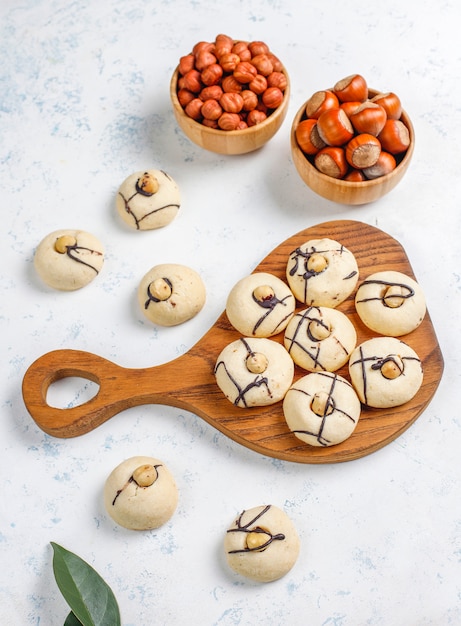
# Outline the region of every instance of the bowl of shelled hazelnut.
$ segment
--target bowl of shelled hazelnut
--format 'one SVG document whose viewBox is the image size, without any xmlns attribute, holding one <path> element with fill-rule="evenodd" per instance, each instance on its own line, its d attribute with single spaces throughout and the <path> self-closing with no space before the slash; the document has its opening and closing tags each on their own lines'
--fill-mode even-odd
<svg viewBox="0 0 461 626">
<path fill-rule="evenodd" d="M 228 155 L 244 154 L 260 148 L 275 135 L 286 117 L 290 92 L 289 78 L 280 60 L 271 51 L 268 45 L 261 41 L 238 41 L 224 34 L 218 34 L 214 41 L 201 41 L 194 45 L 191 51 L 180 58 L 170 83 L 170 95 L 176 120 L 180 128 L 189 139 L 204 149 L 217 153 Z"/>
<path fill-rule="evenodd" d="M 414 130 L 410 119 L 404 110 L 399 97 L 393 92 L 381 92 L 369 88 L 364 77 L 357 73 L 336 82 L 335 87 L 315 92 L 299 109 L 293 121 L 291 131 L 291 146 L 293 162 L 301 178 L 317 194 L 332 201 L 350 205 L 358 205 L 375 201 L 389 192 L 399 183 L 407 171 L 414 149 Z"/>
</svg>

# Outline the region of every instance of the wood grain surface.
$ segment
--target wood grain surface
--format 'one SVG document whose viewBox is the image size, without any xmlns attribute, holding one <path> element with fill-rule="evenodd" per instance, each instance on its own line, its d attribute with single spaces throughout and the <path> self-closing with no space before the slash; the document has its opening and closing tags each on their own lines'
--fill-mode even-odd
<svg viewBox="0 0 461 626">
<path fill-rule="evenodd" d="M 319 448 L 303 443 L 290 432 L 285 421 L 281 402 L 271 406 L 246 409 L 236 407 L 225 398 L 215 382 L 214 367 L 218 356 L 226 345 L 241 336 L 231 326 L 224 311 L 209 331 L 185 354 L 170 362 L 148 368 L 124 368 L 92 353 L 73 350 L 59 350 L 47 353 L 31 364 L 23 379 L 23 396 L 26 407 L 39 427 L 52 436 L 64 438 L 83 435 L 125 409 L 142 404 L 164 404 L 193 412 L 233 440 L 261 454 L 293 462 L 314 464 L 350 461 L 374 452 L 394 440 L 412 424 L 429 404 L 439 384 L 443 371 L 443 358 L 428 311 L 420 326 L 410 334 L 400 338 L 416 351 L 422 362 L 424 374 L 423 384 L 414 398 L 404 405 L 390 409 L 371 409 L 363 406 L 358 425 L 350 438 L 338 445 Z M 342 243 L 355 254 L 360 272 L 359 283 L 371 273 L 392 269 L 416 278 L 405 251 L 397 241 L 379 229 L 358 221 L 342 220 L 322 223 L 299 232 L 274 249 L 253 271 L 269 272 L 284 280 L 286 267 L 290 252 L 310 239 L 328 237 Z M 50 407 L 46 399 L 48 387 L 57 380 L 75 375 L 99 384 L 99 392 L 85 404 L 65 409 Z M 337 308 L 346 314 L 357 328 L 358 344 L 376 335 L 362 324 L 355 311 L 353 295 Z M 308 373 L 295 367 L 295 380 Z M 348 379 L 347 365 L 337 372 Z M 273 340 L 283 342 L 283 332 Z M 425 294 L 429 303 L 431 294 Z"/>
</svg>

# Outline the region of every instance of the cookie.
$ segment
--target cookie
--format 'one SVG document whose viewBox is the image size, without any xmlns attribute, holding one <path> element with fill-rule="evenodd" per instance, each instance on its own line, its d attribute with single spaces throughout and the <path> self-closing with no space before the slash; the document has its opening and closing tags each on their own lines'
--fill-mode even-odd
<svg viewBox="0 0 461 626">
<path fill-rule="evenodd" d="M 236 406 L 245 408 L 270 405 L 282 400 L 292 382 L 294 374 L 294 363 L 285 348 L 277 342 L 267 338 L 241 338 L 229 344 L 223 349 L 218 358 L 214 370 L 217 384 L 228 400 Z"/>
<path fill-rule="evenodd" d="M 337 370 L 347 362 L 352 351 L 356 347 L 357 336 L 355 327 L 345 314 L 335 309 L 327 307 L 310 307 L 296 313 L 287 326 L 284 337 L 284 343 L 285 347 L 296 364 L 309 372 L 320 371 L 328 371 L 333 372 Z"/>
<path fill-rule="evenodd" d="M 284 330 L 294 313 L 296 301 L 289 287 L 280 279 L 268 273 L 260 272 L 249 275 L 237 282 L 231 290 L 228 296 L 226 306 L 226 314 L 232 326 L 245 336 L 254 337 L 271 337 Z"/>
<path fill-rule="evenodd" d="M 123 221 L 129 226 L 138 230 L 147 230 L 161 228 L 173 221 L 179 210 L 181 201 L 179 189 L 175 181 L 164 171 L 156 169 L 136 172 L 127 177 L 120 186 L 116 198 L 116 208 Z"/>
<path fill-rule="evenodd" d="M 287 263 L 286 274 L 288 285 L 298 301 L 310 306 L 321 306 L 336 307 L 352 293 L 357 283 L 359 274 L 357 263 L 354 254 L 341 244 L 334 240 L 327 238 L 310 240 L 291 252 Z"/>
<path fill-rule="evenodd" d="M 241 512 L 227 530 L 224 541 L 224 548 L 227 562 L 231 569 L 243 577 L 259 582 L 269 582 L 279 579 L 288 573 L 296 562 L 300 549 L 300 542 L 298 534 L 293 523 L 284 511 L 273 505 L 262 505 Z"/>
<path fill-rule="evenodd" d="M 285 419 L 289 428 L 298 439 L 312 446 L 325 447 L 339 444 L 351 436 L 355 429 L 359 420 L 361 412 L 360 400 L 349 381 L 337 374 L 330 372 L 315 372 L 306 375 L 294 383 L 287 393 L 283 402 L 283 410 Z"/>
<path fill-rule="evenodd" d="M 34 266 L 37 273 L 44 283 L 55 289 L 63 291 L 71 291 L 79 289 L 89 284 L 101 271 L 104 261 L 104 248 L 101 242 L 93 235 L 82 230 L 70 229 L 61 229 L 48 234 L 37 246 L 34 257 Z"/>
<path fill-rule="evenodd" d="M 174 326 L 189 320 L 201 311 L 206 301 L 206 291 L 205 286 L 199 274 L 194 270 L 186 266 L 178 264 L 160 264 L 150 269 L 141 280 L 138 289 L 138 303 L 146 318 L 153 323 L 162 326 Z"/>
<path fill-rule="evenodd" d="M 410 333 L 420 325 L 426 313 L 426 304 L 423 290 L 415 280 L 398 271 L 389 270 L 375 273 L 366 278 L 359 286 L 356 293 L 355 304 L 358 315 L 364 324 L 372 330 L 382 335 L 398 337 Z"/>
<path fill-rule="evenodd" d="M 172 516 L 176 509 L 178 501 L 178 491 L 174 478 L 166 466 L 158 459 L 148 456 L 135 456 L 120 463 L 109 475 L 104 486 L 104 504 L 109 515 L 116 523 L 128 529 L 137 530 L 150 530 L 155 529 L 167 522 Z"/>
<path fill-rule="evenodd" d="M 351 381 L 362 403 L 368 406 L 376 408 L 387 408 L 399 406 L 412 399 L 420 389 L 423 379 L 423 371 L 421 362 L 415 351 L 403 341 L 393 337 L 375 337 L 357 346 L 351 355 L 349 362 L 349 372 Z"/>
</svg>

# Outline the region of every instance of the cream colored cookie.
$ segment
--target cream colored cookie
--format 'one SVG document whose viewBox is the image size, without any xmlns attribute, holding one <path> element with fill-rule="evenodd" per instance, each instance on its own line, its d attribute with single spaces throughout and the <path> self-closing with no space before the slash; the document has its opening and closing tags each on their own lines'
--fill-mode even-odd
<svg viewBox="0 0 461 626">
<path fill-rule="evenodd" d="M 273 505 L 263 505 L 241 512 L 232 523 L 226 533 L 224 541 L 224 548 L 228 566 L 237 573 L 249 579 L 260 582 L 269 582 L 279 579 L 288 573 L 296 562 L 300 549 L 300 542 L 298 534 L 293 523 L 284 511 Z"/>
<path fill-rule="evenodd" d="M 135 172 L 126 178 L 119 188 L 116 198 L 116 208 L 123 221 L 131 227 L 140 230 L 148 230 L 163 227 L 170 223 L 176 216 L 180 207 L 181 198 L 177 184 L 168 174 L 161 170 L 152 169 L 145 171 Z"/>
<path fill-rule="evenodd" d="M 125 460 L 112 471 L 105 482 L 104 491 L 104 501 L 107 512 L 116 523 L 126 528 L 134 530 L 149 530 L 157 528 L 167 522 L 172 516 L 176 509 L 178 500 L 178 491 L 174 478 L 166 466 L 158 459 L 148 456 L 136 456 Z"/>
<path fill-rule="evenodd" d="M 93 235 L 82 230 L 72 229 L 61 229 L 48 234 L 38 245 L 34 256 L 34 265 L 37 273 L 44 282 L 49 286 L 61 291 L 71 291 L 79 289 L 90 283 L 101 271 L 104 261 L 104 248 L 101 242 Z"/>
<path fill-rule="evenodd" d="M 162 326 L 174 326 L 182 323 L 190 319 L 200 312 L 206 302 L 206 290 L 200 275 L 194 270 L 186 266 L 178 264 L 161 264 L 151 268 L 142 279 L 138 288 L 138 303 L 145 316 L 153 323 Z"/>
<path fill-rule="evenodd" d="M 230 402 L 239 407 L 249 408 L 249 407 L 270 405 L 282 400 L 292 382 L 294 374 L 294 365 L 293 361 L 283 346 L 277 342 L 267 338 L 241 338 L 227 345 L 222 351 L 217 360 L 214 370 L 218 386 Z"/>
<path fill-rule="evenodd" d="M 375 337 L 357 346 L 351 355 L 349 362 L 349 370 L 351 381 L 362 403 L 375 408 L 388 408 L 401 405 L 412 399 L 420 389 L 423 379 L 423 371 L 421 362 L 415 351 L 401 340 L 391 337 Z"/>
<path fill-rule="evenodd" d="M 297 300 L 307 305 L 335 307 L 345 300 L 353 291 L 357 283 L 359 274 L 356 259 L 352 252 L 336 241 L 328 238 L 310 240 L 291 252 L 287 263 L 286 276 L 290 288 Z"/>
<path fill-rule="evenodd" d="M 289 323 L 285 331 L 284 340 L 285 347 L 297 365 L 308 371 L 328 371 L 333 372 L 337 370 L 347 362 L 352 351 L 356 345 L 357 337 L 354 325 L 345 314 L 335 309 L 327 307 L 310 307 L 296 313 Z"/>
<path fill-rule="evenodd" d="M 363 323 L 372 330 L 383 335 L 398 337 L 413 331 L 421 324 L 426 312 L 425 296 L 421 287 L 414 279 L 398 271 L 389 270 L 375 273 L 367 277 L 359 286 L 356 293 L 355 304 L 357 312 Z"/>
<path fill-rule="evenodd" d="M 355 429 L 359 420 L 361 412 L 360 400 L 349 381 L 337 374 L 329 372 L 316 372 L 308 374 L 297 381 L 291 386 L 285 397 L 283 404 L 283 411 L 288 426 L 297 438 L 312 446 L 325 447 L 339 444 L 351 436 Z"/>
<path fill-rule="evenodd" d="M 268 273 L 260 272 L 249 275 L 237 282 L 231 290 L 227 298 L 226 309 L 227 316 L 230 322 L 242 335 L 252 337 L 271 337 L 284 330 L 295 310 L 295 299 L 287 284 L 277 277 Z"/>
</svg>

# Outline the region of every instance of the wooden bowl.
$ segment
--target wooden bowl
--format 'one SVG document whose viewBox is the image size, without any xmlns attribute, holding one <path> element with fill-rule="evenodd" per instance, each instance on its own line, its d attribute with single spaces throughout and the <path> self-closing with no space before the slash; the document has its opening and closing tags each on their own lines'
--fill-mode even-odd
<svg viewBox="0 0 461 626">
<path fill-rule="evenodd" d="M 388 193 L 401 181 L 407 170 L 413 154 L 415 138 L 413 125 L 405 111 L 402 112 L 401 119 L 410 131 L 410 144 L 400 161 L 397 156 L 397 167 L 387 175 L 371 180 L 360 182 L 352 182 L 334 178 L 324 174 L 317 170 L 312 161 L 301 150 L 298 145 L 295 134 L 296 129 L 304 115 L 306 103 L 304 103 L 295 116 L 291 130 L 291 148 L 293 161 L 299 174 L 308 187 L 321 196 L 334 202 L 351 205 L 360 205 L 375 201 Z M 374 90 L 369 90 L 369 99 L 380 92 Z"/>
<path fill-rule="evenodd" d="M 178 67 L 176 68 L 170 82 L 170 96 L 175 117 L 180 128 L 189 139 L 202 148 L 217 153 L 227 155 L 235 155 L 249 153 L 260 148 L 276 134 L 285 119 L 288 108 L 290 93 L 290 85 L 288 75 L 284 72 L 287 79 L 287 83 L 282 104 L 269 115 L 265 121 L 261 123 L 243 130 L 226 131 L 209 128 L 187 116 L 178 100 L 177 95 Z"/>
</svg>

